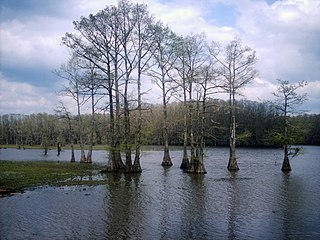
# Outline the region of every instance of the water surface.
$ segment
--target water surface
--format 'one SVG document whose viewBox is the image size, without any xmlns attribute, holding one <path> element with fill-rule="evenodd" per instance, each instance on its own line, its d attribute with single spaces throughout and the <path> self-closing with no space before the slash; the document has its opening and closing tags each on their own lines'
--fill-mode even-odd
<svg viewBox="0 0 320 240">
<path fill-rule="evenodd" d="M 143 170 L 142 174 L 130 176 L 110 174 L 102 176 L 111 180 L 113 184 L 92 187 L 80 186 L 56 188 L 48 187 L 40 188 L 10 197 L 0 198 L 0 239 L 320 239 L 320 180 L 319 174 L 320 164 L 320 147 L 305 147 L 305 153 L 292 160 L 291 164 L 293 171 L 289 174 L 284 174 L 280 171 L 282 160 L 282 151 L 278 149 L 237 149 L 239 169 L 238 173 L 230 173 L 226 168 L 228 156 L 228 148 L 209 148 L 206 152 L 205 166 L 208 173 L 204 175 L 195 175 L 183 173 L 179 168 L 182 156 L 182 151 L 172 151 L 171 155 L 174 166 L 167 168 L 161 167 L 162 151 L 151 151 L 143 152 L 141 163 Z M 1 160 L 43 160 L 42 152 L 38 150 L 17 150 L 1 149 Z M 69 160 L 69 154 L 67 150 L 58 158 L 55 151 L 49 152 L 47 160 Z M 106 163 L 107 151 L 95 151 L 96 162 Z"/>
</svg>

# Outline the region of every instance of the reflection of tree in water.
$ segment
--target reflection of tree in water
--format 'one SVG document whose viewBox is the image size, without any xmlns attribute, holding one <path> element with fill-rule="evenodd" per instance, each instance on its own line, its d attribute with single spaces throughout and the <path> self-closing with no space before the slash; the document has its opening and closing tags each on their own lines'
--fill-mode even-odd
<svg viewBox="0 0 320 240">
<path fill-rule="evenodd" d="M 168 223 L 171 223 L 171 221 L 169 221 L 170 207 L 171 207 L 170 194 L 168 186 L 168 170 L 169 172 L 170 168 L 165 168 L 164 170 L 163 183 L 161 187 L 162 189 L 160 190 L 161 192 L 159 197 L 161 197 L 160 204 L 161 202 L 161 218 L 160 223 L 161 239 L 166 239 L 170 237 L 168 235 L 169 229 Z"/>
<path fill-rule="evenodd" d="M 279 202 L 278 206 L 274 212 L 274 215 L 281 220 L 283 226 L 280 226 L 279 233 L 284 235 L 282 237 L 285 239 L 295 238 L 300 236 L 304 231 L 303 226 L 306 222 L 304 221 L 302 212 L 304 211 L 304 206 L 301 205 L 301 198 L 306 196 L 301 196 L 301 192 L 303 191 L 303 187 L 299 183 L 299 179 L 292 177 L 289 172 L 288 174 L 283 174 L 282 179 L 282 183 L 279 187 L 279 196 L 276 196 Z"/>
<path fill-rule="evenodd" d="M 107 191 L 108 196 L 104 200 L 105 204 L 106 220 L 106 239 L 129 239 L 139 236 L 143 235 L 144 227 L 143 217 L 144 215 L 144 208 L 141 203 L 140 174 L 128 175 L 121 175 L 117 173 L 108 173 L 107 177 L 110 182 L 110 184 L 106 186 L 108 190 Z"/>
<path fill-rule="evenodd" d="M 208 229 L 208 226 L 206 218 L 207 214 L 207 189 L 206 185 L 204 181 L 205 176 L 202 174 L 190 174 L 189 179 L 184 187 L 187 190 L 184 193 L 183 211 L 182 218 L 182 229 L 181 233 L 183 234 L 185 239 L 207 239 L 211 229 Z"/>
<path fill-rule="evenodd" d="M 172 181 L 179 181 L 176 177 L 172 168 L 166 167 L 163 171 L 161 177 L 159 186 L 155 186 L 154 198 L 157 198 L 156 203 L 153 207 L 153 221 L 159 228 L 154 230 L 153 238 L 158 239 L 178 239 L 182 237 L 179 231 L 180 221 L 179 215 L 181 206 L 180 206 L 183 196 L 179 193 L 181 193 L 181 189 L 172 186 L 176 184 Z"/>
<path fill-rule="evenodd" d="M 236 232 L 237 232 L 236 228 L 237 216 L 241 206 L 240 205 L 239 192 L 240 190 L 238 184 L 237 176 L 237 172 L 231 170 L 230 174 L 231 174 L 229 183 L 227 189 L 227 191 L 229 195 L 228 200 L 229 198 L 228 211 L 228 239 L 236 239 L 237 237 Z"/>
</svg>

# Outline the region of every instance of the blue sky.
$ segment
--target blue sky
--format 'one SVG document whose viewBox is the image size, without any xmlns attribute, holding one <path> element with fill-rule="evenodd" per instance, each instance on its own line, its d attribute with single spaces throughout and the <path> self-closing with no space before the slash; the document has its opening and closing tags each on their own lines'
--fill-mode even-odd
<svg viewBox="0 0 320 240">
<path fill-rule="evenodd" d="M 310 84 L 303 90 L 309 94 L 309 101 L 302 107 L 312 113 L 320 113 L 320 47 L 319 43 L 320 35 L 320 1 L 312 0 L 284 0 L 280 1 L 268 0 L 152 0 L 136 0 L 148 4 L 150 12 L 158 19 L 169 25 L 176 33 L 184 35 L 205 32 L 209 40 L 218 41 L 222 44 L 226 44 L 236 36 L 240 37 L 245 44 L 255 49 L 259 58 L 258 69 L 260 73 L 257 79 L 242 92 L 249 100 L 271 99 L 277 83 L 277 78 L 294 82 L 305 80 Z M 57 96 L 56 92 L 60 90 L 65 82 L 52 74 L 52 70 L 57 68 L 67 60 L 68 50 L 60 44 L 65 32 L 73 32 L 73 21 L 102 9 L 105 5 L 116 4 L 117 0 L 1 0 L 0 6 L 0 114 L 9 113 L 22 113 L 27 114 L 39 112 L 52 112 L 60 99 L 73 106 L 71 100 Z M 149 99 L 156 99 L 160 93 L 150 81 L 145 88 L 154 88 L 149 94 Z"/>
</svg>

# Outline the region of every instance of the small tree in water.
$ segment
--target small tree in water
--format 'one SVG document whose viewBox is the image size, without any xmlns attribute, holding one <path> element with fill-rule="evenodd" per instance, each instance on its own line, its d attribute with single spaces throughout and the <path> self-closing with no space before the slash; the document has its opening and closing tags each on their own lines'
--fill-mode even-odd
<svg viewBox="0 0 320 240">
<path fill-rule="evenodd" d="M 290 149 L 289 145 L 292 141 L 292 135 L 289 131 L 293 129 L 293 127 L 290 123 L 290 115 L 297 113 L 296 106 L 300 105 L 307 100 L 307 93 L 302 94 L 298 94 L 297 90 L 306 86 L 307 84 L 304 80 L 296 84 L 292 84 L 288 81 L 278 79 L 279 85 L 276 92 L 273 92 L 273 95 L 277 98 L 271 103 L 280 113 L 283 118 L 283 123 L 281 127 L 281 132 L 276 134 L 277 138 L 281 140 L 284 150 L 284 158 L 281 170 L 284 172 L 290 172 L 291 168 L 289 158 L 290 152 L 289 154 Z M 294 156 L 300 151 L 297 147 L 293 156 Z"/>
<path fill-rule="evenodd" d="M 239 170 L 236 158 L 236 142 L 237 138 L 236 129 L 236 95 L 239 95 L 241 90 L 252 81 L 256 77 L 258 73 L 256 67 L 257 58 L 254 50 L 246 46 L 242 46 L 240 39 L 235 39 L 228 44 L 225 49 L 224 57 L 219 56 L 220 49 L 218 45 L 213 45 L 211 49 L 212 56 L 217 60 L 220 65 L 220 74 L 222 77 L 224 84 L 224 89 L 229 95 L 229 109 L 230 125 L 229 138 L 230 152 L 228 166 L 227 165 L 228 170 L 233 171 Z"/>
</svg>

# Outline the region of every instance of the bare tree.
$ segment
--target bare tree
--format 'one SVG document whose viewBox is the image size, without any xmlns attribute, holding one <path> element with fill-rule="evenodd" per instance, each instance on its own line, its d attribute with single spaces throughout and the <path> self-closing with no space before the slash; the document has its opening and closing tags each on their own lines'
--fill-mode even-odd
<svg viewBox="0 0 320 240">
<path fill-rule="evenodd" d="M 104 82 L 103 87 L 107 90 L 107 94 L 109 98 L 108 105 L 110 119 L 109 124 L 110 146 L 109 160 L 107 166 L 107 171 L 117 171 L 125 166 L 121 160 L 120 147 L 120 106 L 119 83 L 121 76 L 120 70 L 121 62 L 121 47 L 120 40 L 119 23 L 117 7 L 111 6 L 99 11 L 96 15 L 91 15 L 87 18 L 83 17 L 78 21 L 73 22 L 77 33 L 67 33 L 63 39 L 63 43 L 68 47 L 71 48 L 74 53 L 90 62 L 98 68 L 104 75 Z"/>
<path fill-rule="evenodd" d="M 194 111 L 193 106 L 196 101 L 193 93 L 194 91 L 194 86 L 200 76 L 202 67 L 208 60 L 208 49 L 204 34 L 197 34 L 195 35 L 190 35 L 179 39 L 176 43 L 176 48 L 177 60 L 175 64 L 175 69 L 179 77 L 179 81 L 176 81 L 179 87 L 182 91 L 184 107 L 184 128 L 183 137 L 184 141 L 183 156 L 182 162 L 180 168 L 184 169 L 188 169 L 191 162 L 196 158 L 195 153 L 195 142 L 194 138 L 193 113 Z M 189 139 L 191 151 L 191 159 L 189 163 L 189 160 L 187 150 L 188 143 L 188 139 Z"/>
<path fill-rule="evenodd" d="M 63 103 L 64 102 L 60 102 L 60 105 L 55 111 L 60 117 L 67 120 L 68 126 L 68 135 L 69 141 L 71 148 L 71 157 L 70 162 L 75 162 L 74 144 L 73 141 L 73 131 L 72 122 L 73 118 L 71 114 L 67 109 Z"/>
<path fill-rule="evenodd" d="M 169 85 L 172 80 L 170 76 L 169 72 L 173 70 L 173 66 L 176 59 L 174 55 L 174 48 L 175 46 L 174 41 L 176 37 L 174 33 L 168 28 L 159 23 L 160 24 L 155 25 L 153 30 L 155 38 L 153 45 L 153 56 L 152 61 L 153 65 L 149 68 L 147 73 L 154 81 L 157 85 L 162 91 L 163 117 L 163 130 L 164 152 L 162 166 L 173 166 L 171 159 L 169 151 L 168 132 L 168 121 L 167 104 L 170 99 L 172 89 Z"/>
<path fill-rule="evenodd" d="M 225 91 L 229 94 L 229 111 L 230 123 L 229 138 L 230 152 L 228 166 L 227 165 L 228 170 L 233 171 L 239 170 L 236 157 L 236 141 L 237 137 L 236 130 L 236 95 L 240 95 L 240 90 L 244 88 L 247 85 L 256 77 L 258 73 L 255 67 L 257 60 L 256 56 L 255 51 L 250 48 L 246 46 L 242 46 L 241 41 L 238 39 L 233 40 L 226 46 L 223 57 L 219 56 L 220 48 L 215 44 L 211 47 L 211 51 L 212 55 L 220 64 L 220 74 L 225 83 L 224 86 Z"/>
<path fill-rule="evenodd" d="M 284 150 L 284 158 L 281 170 L 284 172 L 291 172 L 291 167 L 289 159 L 289 145 L 291 141 L 291 137 L 289 133 L 289 129 L 293 127 L 290 123 L 290 115 L 297 113 L 296 106 L 300 105 L 307 100 L 307 94 L 298 94 L 298 90 L 306 86 L 307 84 L 304 80 L 296 84 L 292 84 L 288 81 L 279 79 L 277 79 L 279 84 L 276 92 L 273 92 L 273 95 L 277 98 L 272 102 L 271 102 L 274 107 L 279 111 L 283 118 L 282 131 L 278 136 L 282 141 L 283 146 Z M 297 154 L 298 149 L 296 147 L 295 151 L 296 151 L 293 155 Z"/>
<path fill-rule="evenodd" d="M 93 146 L 95 143 L 95 116 L 98 104 L 104 95 L 100 92 L 100 87 L 103 83 L 102 79 L 103 77 L 96 66 L 90 62 L 86 61 L 83 61 L 82 66 L 81 66 L 84 72 L 84 74 L 82 82 L 81 81 L 83 95 L 88 96 L 90 103 L 91 115 L 90 122 L 89 137 L 89 141 L 88 145 L 89 145 L 86 162 L 88 163 L 92 163 L 92 156 Z"/>
<path fill-rule="evenodd" d="M 83 125 L 81 113 L 81 107 L 86 100 L 85 96 L 81 88 L 81 82 L 83 78 L 80 61 L 81 61 L 77 56 L 73 55 L 72 56 L 66 65 L 61 65 L 59 70 L 54 71 L 56 75 L 60 77 L 69 81 L 69 85 L 65 87 L 66 88 L 60 92 L 72 98 L 76 102 L 77 114 L 79 137 L 80 146 L 81 150 L 80 163 L 86 163 L 86 157 L 84 149 L 83 130 Z"/>
<path fill-rule="evenodd" d="M 136 31 L 135 38 L 133 45 L 135 50 L 137 54 L 136 66 L 137 76 L 137 106 L 138 114 L 137 123 L 136 140 L 135 157 L 132 172 L 141 172 L 140 158 L 141 152 L 141 148 L 142 114 L 142 97 L 143 93 L 141 89 L 141 78 L 144 71 L 146 71 L 149 62 L 152 56 L 151 52 L 151 48 L 153 44 L 154 38 L 152 27 L 154 24 L 154 20 L 152 16 L 150 16 L 146 5 L 136 4 L 133 8 L 133 18 L 135 22 L 134 29 Z"/>
</svg>

